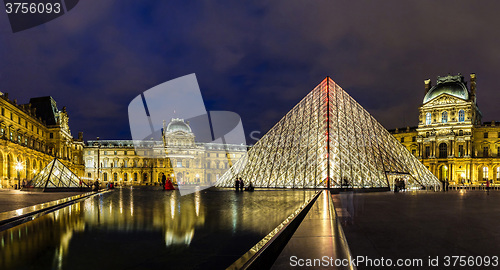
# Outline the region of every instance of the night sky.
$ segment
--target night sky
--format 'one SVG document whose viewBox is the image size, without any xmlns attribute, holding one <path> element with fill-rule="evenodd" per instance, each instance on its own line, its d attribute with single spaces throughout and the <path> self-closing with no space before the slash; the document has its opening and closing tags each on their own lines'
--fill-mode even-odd
<svg viewBox="0 0 500 270">
<path fill-rule="evenodd" d="M 498 81 L 500 74 L 500 3 L 496 1 L 270 1 L 203 1 L 81 0 L 79 4 L 67 14 L 43 25 L 13 34 L 6 14 L 0 15 L 0 90 L 24 105 L 32 97 L 51 95 L 60 109 L 67 105 L 73 136 L 83 130 L 85 140 L 100 139 L 130 139 L 127 108 L 130 101 L 144 91 L 163 82 L 195 72 L 208 110 L 234 111 L 241 116 L 247 136 L 252 131 L 266 132 L 326 76 L 330 76 L 388 129 L 417 125 L 418 108 L 424 97 L 424 79 L 431 78 L 434 85 L 437 76 L 462 73 L 468 82 L 470 73 L 477 73 L 478 103 L 483 115 L 483 121 L 500 120 Z M 247 137 L 250 145 L 256 141 Z"/>
</svg>

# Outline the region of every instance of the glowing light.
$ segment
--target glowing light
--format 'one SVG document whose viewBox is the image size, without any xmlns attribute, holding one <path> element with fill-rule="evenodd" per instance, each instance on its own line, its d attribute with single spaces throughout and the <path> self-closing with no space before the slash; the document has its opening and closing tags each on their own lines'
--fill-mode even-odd
<svg viewBox="0 0 500 270">
<path fill-rule="evenodd" d="M 17 171 L 21 171 L 23 168 L 23 167 L 22 163 L 18 162 L 17 163 L 15 167 L 15 168 Z"/>
</svg>

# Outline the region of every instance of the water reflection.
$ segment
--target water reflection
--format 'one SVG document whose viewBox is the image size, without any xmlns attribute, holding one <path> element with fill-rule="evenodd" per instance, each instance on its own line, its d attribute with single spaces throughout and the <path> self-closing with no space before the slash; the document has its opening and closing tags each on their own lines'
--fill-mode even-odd
<svg viewBox="0 0 500 270">
<path fill-rule="evenodd" d="M 216 260 L 224 265 L 228 265 L 241 255 L 268 233 L 301 204 L 313 195 L 313 191 L 264 191 L 244 194 L 231 191 L 207 190 L 181 197 L 178 192 L 166 192 L 150 189 L 124 188 L 85 200 L 0 233 L 0 269 L 85 269 L 86 267 L 103 268 L 98 262 L 86 259 L 94 253 L 109 254 L 111 258 L 118 256 L 123 265 L 138 263 L 153 250 L 160 255 L 152 258 L 148 255 L 148 263 L 161 265 L 163 261 L 173 257 L 185 263 L 181 266 L 197 264 L 190 252 L 195 254 L 206 253 L 209 262 L 216 253 L 215 248 L 221 245 L 222 239 L 224 247 L 234 253 L 227 256 L 226 261 Z M 135 258 L 129 257 L 128 253 L 133 254 Z M 183 254 L 178 254 L 178 250 L 183 250 Z M 99 261 L 107 259 L 100 257 Z"/>
</svg>

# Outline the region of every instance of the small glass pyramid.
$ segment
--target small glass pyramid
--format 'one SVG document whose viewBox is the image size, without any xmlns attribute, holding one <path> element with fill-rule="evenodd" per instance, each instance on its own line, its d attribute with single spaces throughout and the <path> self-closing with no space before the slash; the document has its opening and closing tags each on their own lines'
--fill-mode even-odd
<svg viewBox="0 0 500 270">
<path fill-rule="evenodd" d="M 55 158 L 35 176 L 30 185 L 32 188 L 45 190 L 46 189 L 63 189 L 87 187 L 75 174 L 60 161 L 56 158 Z"/>
</svg>

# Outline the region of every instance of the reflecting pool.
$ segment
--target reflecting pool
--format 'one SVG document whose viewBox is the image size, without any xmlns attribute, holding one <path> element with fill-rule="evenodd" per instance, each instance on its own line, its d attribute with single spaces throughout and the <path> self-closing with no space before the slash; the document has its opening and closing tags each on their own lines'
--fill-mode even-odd
<svg viewBox="0 0 500 270">
<path fill-rule="evenodd" d="M 241 192 L 212 188 L 181 197 L 178 191 L 164 191 L 152 188 L 129 188 L 116 189 L 64 208 L 0 233 L 0 269 L 224 269 L 245 253 L 301 205 L 316 193 L 311 190 L 260 190 L 253 192 Z"/>
</svg>

